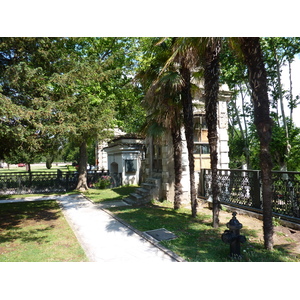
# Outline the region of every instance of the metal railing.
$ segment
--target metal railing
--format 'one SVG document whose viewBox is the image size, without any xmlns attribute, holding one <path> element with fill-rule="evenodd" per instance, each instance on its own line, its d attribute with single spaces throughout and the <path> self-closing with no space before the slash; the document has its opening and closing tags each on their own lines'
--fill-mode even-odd
<svg viewBox="0 0 300 300">
<path fill-rule="evenodd" d="M 75 189 L 78 181 L 78 172 L 62 172 L 60 169 L 55 172 L 15 172 L 0 174 L 0 195 L 26 194 L 47 193 L 67 192 Z M 103 176 L 110 173 L 107 171 L 88 171 L 87 178 L 87 182 L 90 187 L 96 182 Z M 121 185 L 122 181 L 122 174 L 110 175 L 113 178 L 112 183 L 112 187 Z"/>
<path fill-rule="evenodd" d="M 261 177 L 261 171 L 257 170 L 239 170 L 219 169 L 218 172 L 219 199 L 221 203 L 235 206 L 239 206 L 247 209 L 262 212 L 263 207 L 262 202 Z M 274 214 L 300 223 L 300 172 L 288 172 L 272 171 L 273 189 L 273 204 L 272 208 Z M 204 169 L 200 172 L 199 189 L 199 196 L 209 199 L 211 196 L 211 169 Z"/>
</svg>

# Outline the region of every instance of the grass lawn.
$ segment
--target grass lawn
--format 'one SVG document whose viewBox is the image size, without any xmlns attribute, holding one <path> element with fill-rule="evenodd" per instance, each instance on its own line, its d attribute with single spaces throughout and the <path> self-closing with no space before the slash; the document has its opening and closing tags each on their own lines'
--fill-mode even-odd
<svg viewBox="0 0 300 300">
<path fill-rule="evenodd" d="M 120 200 L 127 197 L 129 194 L 134 192 L 138 187 L 139 186 L 122 186 L 117 188 L 109 189 L 90 189 L 86 192 L 83 194 L 86 196 L 92 201 L 96 203 L 102 202 L 105 201 Z"/>
<path fill-rule="evenodd" d="M 49 201 L 4 204 L 0 204 L 0 261 L 87 261 L 83 251 L 72 231 L 55 201 Z M 159 242 L 164 246 L 182 257 L 187 261 L 196 262 L 225 262 L 232 261 L 229 257 L 229 245 L 222 242 L 221 235 L 227 228 L 225 224 L 230 220 L 231 214 L 223 212 L 225 218 L 219 228 L 212 228 L 212 213 L 208 210 L 200 209 L 196 218 L 191 218 L 191 212 L 189 208 L 183 208 L 176 211 L 172 208 L 172 203 L 166 201 L 162 202 L 154 201 L 147 205 L 139 207 L 120 207 L 110 208 L 111 212 L 141 232 L 156 229 L 165 228 L 175 234 L 178 238 L 168 241 Z M 246 236 L 247 242 L 241 245 L 242 261 L 265 262 L 300 262 L 300 254 L 291 254 L 287 247 L 277 245 L 274 251 L 270 252 L 264 249 L 261 235 L 262 227 L 256 226 L 243 226 L 241 234 Z M 105 201 L 119 200 L 134 192 L 137 186 L 125 186 L 112 189 L 90 189 L 85 195 L 95 203 Z"/>
<path fill-rule="evenodd" d="M 88 260 L 81 246 L 78 242 L 72 230 L 69 226 L 55 200 L 49 200 L 47 201 L 0 204 L 0 262 L 79 262 Z"/>
<path fill-rule="evenodd" d="M 164 246 L 188 261 L 195 262 L 219 262 L 232 261 L 229 257 L 229 245 L 222 242 L 221 235 L 227 228 L 225 225 L 215 228 L 212 227 L 212 216 L 199 212 L 197 218 L 192 219 L 190 209 L 181 209 L 177 211 L 173 211 L 172 204 L 165 201 L 165 202 L 157 202 L 141 207 L 122 207 L 110 208 L 110 211 L 138 230 L 142 231 L 146 231 L 160 228 L 164 228 L 174 233 L 178 237 L 174 240 L 159 242 Z M 242 261 L 265 262 L 281 262 L 300 261 L 300 259 L 291 255 L 283 248 L 278 248 L 271 252 L 264 249 L 262 241 L 257 241 L 257 230 L 243 228 L 243 233 L 247 238 L 247 242 L 241 245 L 241 251 L 243 255 Z"/>
<path fill-rule="evenodd" d="M 57 169 L 59 169 L 64 172 L 68 172 L 67 163 L 64 165 L 62 165 L 56 166 L 55 163 L 53 163 L 51 169 L 47 169 L 45 164 L 31 165 L 31 171 L 34 172 L 57 172 Z M 5 168 L 0 168 L 0 174 L 2 174 L 14 172 L 27 172 L 26 169 L 26 167 L 18 167 L 15 165 L 11 165 L 9 169 Z M 71 170 L 76 170 L 73 166 L 73 169 Z"/>
</svg>

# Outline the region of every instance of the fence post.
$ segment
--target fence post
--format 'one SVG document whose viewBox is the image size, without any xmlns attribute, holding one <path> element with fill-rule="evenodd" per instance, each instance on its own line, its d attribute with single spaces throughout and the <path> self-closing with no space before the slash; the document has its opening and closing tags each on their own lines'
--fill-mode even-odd
<svg viewBox="0 0 300 300">
<path fill-rule="evenodd" d="M 59 169 L 57 169 L 57 178 L 59 181 L 62 177 L 62 171 Z"/>
<path fill-rule="evenodd" d="M 32 185 L 32 173 L 33 172 L 29 171 L 29 187 L 33 186 Z"/>
<path fill-rule="evenodd" d="M 256 208 L 260 209 L 261 207 L 261 192 L 260 175 L 260 171 L 258 170 L 253 172 L 252 187 L 251 186 L 252 194 L 252 199 L 253 207 Z"/>
<path fill-rule="evenodd" d="M 69 190 L 69 172 L 67 172 L 66 175 L 66 192 L 70 191 Z"/>
</svg>

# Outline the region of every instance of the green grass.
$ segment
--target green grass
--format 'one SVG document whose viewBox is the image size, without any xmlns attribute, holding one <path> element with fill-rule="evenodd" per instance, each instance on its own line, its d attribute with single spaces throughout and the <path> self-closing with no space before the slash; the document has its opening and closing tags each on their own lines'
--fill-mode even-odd
<svg viewBox="0 0 300 300">
<path fill-rule="evenodd" d="M 47 201 L 0 204 L 0 262 L 64 262 L 71 261 L 76 262 L 88 260 L 81 246 L 78 242 L 73 232 L 69 226 L 55 200 L 49 200 Z"/>
<path fill-rule="evenodd" d="M 110 208 L 110 211 L 138 230 L 145 231 L 161 228 L 165 228 L 175 234 L 178 238 L 168 241 L 159 242 L 164 246 L 183 258 L 188 261 L 195 262 L 221 262 L 232 261 L 229 257 L 229 245 L 222 242 L 221 235 L 227 228 L 224 224 L 218 228 L 213 228 L 211 222 L 211 215 L 199 214 L 194 220 L 189 209 L 182 209 L 174 211 L 170 203 L 164 202 L 155 202 L 143 207 L 126 207 Z M 243 255 L 241 261 L 266 262 L 279 262 L 300 261 L 300 259 L 290 255 L 282 248 L 278 248 L 271 252 L 264 249 L 263 244 L 258 242 L 247 242 L 241 245 L 241 251 Z M 256 236 L 256 230 L 243 229 L 243 233 L 248 239 Z"/>
<path fill-rule="evenodd" d="M 117 188 L 109 189 L 90 189 L 86 192 L 83 194 L 85 195 L 92 201 L 96 203 L 106 201 L 121 200 L 127 197 L 129 194 L 134 192 L 138 187 L 139 186 L 122 186 Z"/>
<path fill-rule="evenodd" d="M 31 167 L 31 171 L 34 172 L 57 172 L 57 169 L 59 169 L 64 172 L 66 172 L 68 171 L 67 164 L 66 165 L 62 165 L 56 166 L 55 163 L 54 163 L 51 168 L 52 169 L 47 169 L 45 164 L 36 165 L 32 165 Z M 26 167 L 18 167 L 14 165 L 9 168 L 10 169 L 4 168 L 0 168 L 0 174 L 10 173 L 15 172 L 27 172 L 26 169 Z M 76 168 L 71 166 L 71 168 Z"/>
<path fill-rule="evenodd" d="M 55 201 L 42 201 L 40 202 L 4 204 L 0 204 L 0 261 L 82 261 L 86 259 L 72 231 L 66 222 Z M 166 201 L 162 202 L 153 201 L 153 203 L 140 207 L 120 207 L 110 208 L 111 212 L 141 232 L 161 228 L 165 228 L 177 235 L 176 239 L 161 242 L 162 245 L 171 250 L 188 261 L 195 262 L 225 262 L 232 261 L 229 257 L 229 245 L 222 242 L 221 235 L 227 228 L 224 223 L 218 228 L 212 228 L 212 214 L 205 214 L 200 211 L 196 218 L 192 218 L 190 209 L 180 209 L 176 211 L 172 208 L 172 203 Z M 241 245 L 242 259 L 239 261 L 268 262 L 299 262 L 300 258 L 292 255 L 284 247 L 276 246 L 275 250 L 271 252 L 264 249 L 262 241 L 257 241 L 258 231 L 244 227 L 242 234 L 247 237 L 247 242 Z M 137 186 L 124 186 L 119 188 L 109 189 L 90 189 L 85 195 L 95 202 L 109 201 L 122 199 L 136 190 Z M 64 252 L 71 249 L 70 254 Z"/>
</svg>

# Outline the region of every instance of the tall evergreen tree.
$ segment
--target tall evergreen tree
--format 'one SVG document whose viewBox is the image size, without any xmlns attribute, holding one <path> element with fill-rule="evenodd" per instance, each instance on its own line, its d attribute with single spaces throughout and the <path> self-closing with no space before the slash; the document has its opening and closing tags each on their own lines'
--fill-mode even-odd
<svg viewBox="0 0 300 300">
<path fill-rule="evenodd" d="M 117 105 L 121 100 L 126 100 L 127 104 L 122 106 L 128 108 L 131 104 L 129 99 L 135 92 L 134 87 L 131 83 L 130 72 L 134 65 L 131 47 L 134 43 L 131 38 L 0 38 L 0 63 L 2 99 L 7 99 L 28 113 L 22 115 L 22 119 L 14 117 L 13 122 L 19 124 L 26 137 L 20 135 L 18 146 L 29 152 L 42 152 L 56 143 L 50 142 L 63 137 L 69 137 L 80 149 L 79 178 L 78 189 L 87 189 L 86 178 L 86 171 L 87 157 L 86 152 L 87 144 L 96 139 L 105 139 L 109 134 L 109 129 L 117 125 L 115 110 L 122 117 Z M 1 120 L 5 120 L 9 117 L 4 115 Z M 132 92 L 128 93 L 129 88 Z"/>
</svg>

